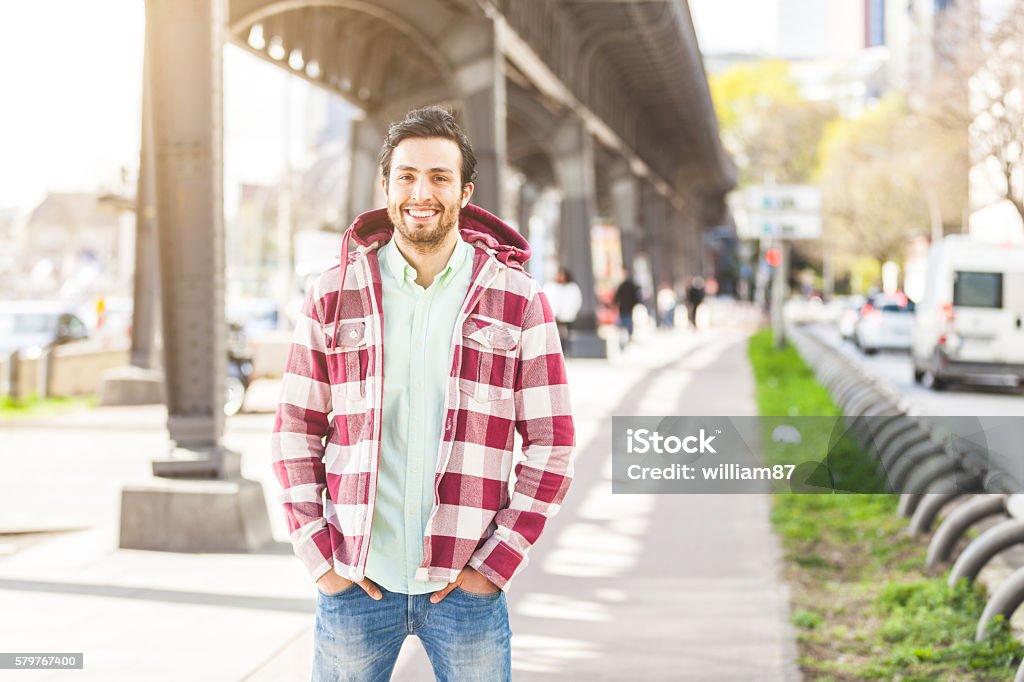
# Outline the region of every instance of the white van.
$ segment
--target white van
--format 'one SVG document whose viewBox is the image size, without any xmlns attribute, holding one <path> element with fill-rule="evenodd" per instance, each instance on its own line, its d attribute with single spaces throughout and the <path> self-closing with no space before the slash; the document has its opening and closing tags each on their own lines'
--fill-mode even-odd
<svg viewBox="0 0 1024 682">
<path fill-rule="evenodd" d="M 917 303 L 911 336 L 914 380 L 941 390 L 951 381 L 966 381 L 982 375 L 1014 378 L 1024 390 L 1024 264 L 1024 243 L 981 243 L 967 235 L 950 235 L 930 248 L 924 297 Z"/>
</svg>

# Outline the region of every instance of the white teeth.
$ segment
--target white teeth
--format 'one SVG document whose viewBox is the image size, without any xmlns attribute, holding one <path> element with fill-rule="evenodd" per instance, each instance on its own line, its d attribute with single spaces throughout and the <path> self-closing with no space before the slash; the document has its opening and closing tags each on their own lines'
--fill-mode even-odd
<svg viewBox="0 0 1024 682">
<path fill-rule="evenodd" d="M 411 216 L 418 218 L 426 218 L 431 217 L 438 212 L 430 209 L 424 210 L 409 209 L 408 212 Z"/>
</svg>

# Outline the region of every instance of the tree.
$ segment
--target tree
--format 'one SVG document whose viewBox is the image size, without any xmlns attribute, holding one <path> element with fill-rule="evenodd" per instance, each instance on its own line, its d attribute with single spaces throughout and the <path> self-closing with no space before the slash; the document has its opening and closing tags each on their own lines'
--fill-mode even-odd
<svg viewBox="0 0 1024 682">
<path fill-rule="evenodd" d="M 946 12 L 936 27 L 934 46 L 934 77 L 922 111 L 939 129 L 964 136 L 974 170 L 973 179 L 985 183 L 998 200 L 1009 200 L 1024 221 L 1024 2 L 1016 0 L 1008 3 L 983 3 L 993 11 L 985 13 L 979 3 L 965 2 Z"/>
<path fill-rule="evenodd" d="M 723 143 L 735 159 L 740 170 L 740 184 L 760 184 L 769 178 L 779 183 L 807 183 L 817 166 L 819 140 L 828 122 L 836 117 L 837 111 L 831 103 L 812 102 L 802 99 L 788 63 L 778 60 L 762 60 L 734 67 L 710 78 L 710 89 L 718 117 Z"/>
<path fill-rule="evenodd" d="M 837 120 L 828 126 L 822 140 L 820 155 L 822 160 L 819 176 L 821 186 L 825 236 L 835 250 L 852 256 L 868 255 L 880 262 L 898 260 L 908 239 L 926 228 L 930 218 L 928 203 L 922 190 L 920 144 L 917 120 L 909 113 L 901 96 L 891 96 L 857 120 Z"/>
</svg>

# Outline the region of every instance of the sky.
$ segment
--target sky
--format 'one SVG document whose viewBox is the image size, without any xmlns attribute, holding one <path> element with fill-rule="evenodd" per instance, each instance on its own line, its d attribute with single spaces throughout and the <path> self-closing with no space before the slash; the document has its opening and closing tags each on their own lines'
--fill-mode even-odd
<svg viewBox="0 0 1024 682">
<path fill-rule="evenodd" d="M 6 27 L 0 47 L 0 95 L 5 103 L 0 112 L 0 207 L 15 205 L 40 193 L 48 183 L 60 187 L 80 186 L 86 178 L 115 180 L 119 164 L 130 163 L 138 148 L 143 12 L 139 0 L 43 0 L 35 2 L 0 2 L 0 26 Z"/>
<path fill-rule="evenodd" d="M 0 209 L 31 206 L 47 191 L 94 191 L 99 187 L 116 187 L 122 166 L 137 168 L 140 133 L 141 81 L 144 22 L 144 0 L 34 0 L 0 3 L 0 26 L 6 27 L 0 45 L 0 153 Z M 286 138 L 293 142 L 292 158 L 300 154 L 304 109 L 313 87 L 231 45 L 225 52 L 225 150 L 226 208 L 230 210 L 231 188 L 241 181 L 269 184 L 276 182 L 286 161 Z M 287 120 L 293 125 L 293 136 L 285 136 Z"/>
<path fill-rule="evenodd" d="M 777 51 L 778 0 L 689 0 L 699 44 L 704 54 L 716 54 L 732 52 L 772 54 Z"/>
<path fill-rule="evenodd" d="M 0 25 L 6 28 L 0 46 L 0 140 L 0 209 L 32 206 L 47 191 L 93 191 L 117 187 L 121 167 L 138 167 L 144 10 L 144 0 L 25 0 L 0 2 Z M 272 184 L 279 178 L 287 157 L 286 140 L 290 140 L 292 161 L 302 154 L 304 111 L 315 88 L 232 46 L 225 51 L 225 208 L 230 214 L 233 188 L 241 181 Z M 773 50 L 776 30 L 764 31 L 764 26 L 776 27 L 777 0 L 690 0 L 701 47 L 707 52 Z M 286 122 L 290 120 L 292 136 L 285 136 Z"/>
</svg>

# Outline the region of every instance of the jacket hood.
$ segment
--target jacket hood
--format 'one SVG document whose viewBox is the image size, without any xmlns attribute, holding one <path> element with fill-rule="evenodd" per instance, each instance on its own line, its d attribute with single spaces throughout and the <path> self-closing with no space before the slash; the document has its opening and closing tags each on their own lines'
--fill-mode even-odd
<svg viewBox="0 0 1024 682">
<path fill-rule="evenodd" d="M 472 244 L 482 244 L 486 249 L 494 251 L 494 256 L 502 263 L 521 270 L 531 254 L 529 245 L 522 235 L 509 225 L 491 213 L 473 204 L 468 204 L 460 211 L 459 232 L 462 239 Z M 366 248 L 375 242 L 386 243 L 392 238 L 394 228 L 387 214 L 387 208 L 380 208 L 360 214 L 353 222 L 348 232 L 357 244 Z M 342 244 L 342 261 L 346 258 L 347 244 Z"/>
</svg>

